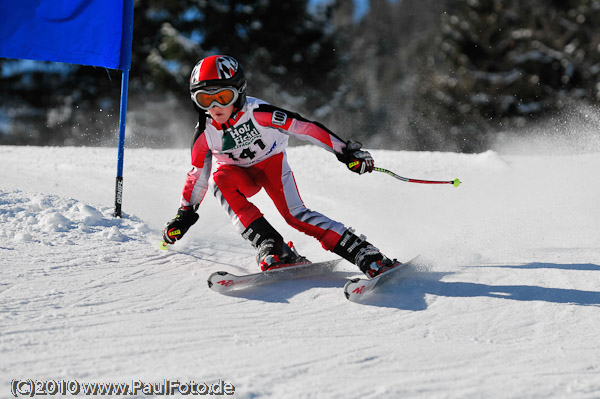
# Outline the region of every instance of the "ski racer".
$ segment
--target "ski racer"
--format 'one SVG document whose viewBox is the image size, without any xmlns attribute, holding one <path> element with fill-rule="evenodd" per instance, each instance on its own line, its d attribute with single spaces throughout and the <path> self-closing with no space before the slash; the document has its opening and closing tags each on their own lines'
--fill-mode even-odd
<svg viewBox="0 0 600 399">
<path fill-rule="evenodd" d="M 370 279 L 398 263 L 386 257 L 363 236 L 357 236 L 352 229 L 306 207 L 301 199 L 287 159 L 286 149 L 289 135 L 308 141 L 332 153 L 353 172 L 361 174 L 373 171 L 374 162 L 369 152 L 362 150 L 360 142 L 343 140 L 318 122 L 311 121 L 298 114 L 246 95 L 247 82 L 241 65 L 232 56 L 214 55 L 203 59 L 196 64 L 190 76 L 190 93 L 199 115 L 192 146 L 191 163 L 193 168 L 188 172 L 177 214 L 163 229 L 164 244 L 175 244 L 199 218 L 196 212 L 207 191 L 212 192 L 230 217 L 237 231 L 257 249 L 257 263 L 263 272 L 280 264 L 293 264 L 302 259 L 290 243 L 286 242 L 249 198 L 264 189 L 288 224 L 300 231 L 317 239 L 325 250 L 331 251 L 359 267 Z M 215 157 L 217 166 L 211 177 L 212 157 Z"/>
</svg>

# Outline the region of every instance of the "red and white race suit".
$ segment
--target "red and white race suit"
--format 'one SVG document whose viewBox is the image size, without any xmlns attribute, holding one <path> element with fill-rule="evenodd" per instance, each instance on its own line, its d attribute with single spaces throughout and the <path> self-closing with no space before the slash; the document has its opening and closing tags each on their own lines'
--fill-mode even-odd
<svg viewBox="0 0 600 399">
<path fill-rule="evenodd" d="M 346 230 L 344 225 L 306 207 L 301 199 L 291 170 L 288 164 L 285 150 L 290 135 L 308 141 L 333 153 L 342 153 L 346 143 L 320 124 L 307 120 L 295 113 L 271 105 L 254 97 L 247 97 L 245 105 L 225 125 L 220 125 L 207 115 L 204 127 L 200 122 L 196 128 L 196 135 L 192 147 L 192 170 L 188 173 L 181 200 L 181 206 L 194 206 L 200 204 L 210 187 L 230 217 L 237 230 L 241 233 L 254 221 L 263 215 L 248 199 L 264 188 L 288 224 L 320 241 L 325 249 L 332 250 Z M 211 178 L 212 156 L 216 161 L 217 167 Z"/>
</svg>

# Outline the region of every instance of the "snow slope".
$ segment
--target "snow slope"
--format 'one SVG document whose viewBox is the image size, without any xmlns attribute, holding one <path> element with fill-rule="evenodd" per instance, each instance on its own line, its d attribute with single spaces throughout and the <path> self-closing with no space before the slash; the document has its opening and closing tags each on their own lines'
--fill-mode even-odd
<svg viewBox="0 0 600 399">
<path fill-rule="evenodd" d="M 158 250 L 161 226 L 175 214 L 188 165 L 189 150 L 125 150 L 124 219 L 112 218 L 117 150 L 109 148 L 0 147 L 0 398 L 9 398 L 11 379 L 74 380 L 81 382 L 158 382 L 164 379 L 213 383 L 221 379 L 234 385 L 236 398 L 600 398 L 600 341 L 599 337 L 600 215 L 600 158 L 597 153 L 545 155 L 463 154 L 372 151 L 377 164 L 407 177 L 464 181 L 460 188 L 403 183 L 383 174 L 360 176 L 350 173 L 330 154 L 313 146 L 290 148 L 289 159 L 305 204 L 363 233 L 387 255 L 406 260 L 420 253 L 422 265 L 365 304 L 350 303 L 341 294 L 346 279 L 359 274 L 347 261 L 334 272 L 225 296 L 209 291 L 204 281 L 213 270 L 255 271 L 253 249 L 237 234 L 213 197 L 207 196 L 200 209 L 200 220 L 181 241 L 167 251 Z M 316 241 L 289 228 L 262 193 L 254 199 L 276 227 L 313 261 L 333 258 Z"/>
</svg>

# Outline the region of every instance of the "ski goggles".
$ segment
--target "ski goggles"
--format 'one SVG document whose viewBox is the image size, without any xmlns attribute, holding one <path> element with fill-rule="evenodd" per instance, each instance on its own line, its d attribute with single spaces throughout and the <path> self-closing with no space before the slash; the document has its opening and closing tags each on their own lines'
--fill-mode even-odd
<svg viewBox="0 0 600 399">
<path fill-rule="evenodd" d="M 231 86 L 211 89 L 205 88 L 192 93 L 192 99 L 197 106 L 204 110 L 208 110 L 214 106 L 224 108 L 232 104 L 237 100 L 239 95 L 237 90 Z"/>
</svg>

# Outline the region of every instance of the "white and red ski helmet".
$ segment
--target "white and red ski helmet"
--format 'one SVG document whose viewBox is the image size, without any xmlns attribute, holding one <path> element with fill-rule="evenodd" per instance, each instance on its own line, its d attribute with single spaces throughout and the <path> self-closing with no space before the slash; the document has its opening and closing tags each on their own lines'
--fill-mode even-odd
<svg viewBox="0 0 600 399">
<path fill-rule="evenodd" d="M 208 87 L 234 87 L 238 92 L 238 99 L 235 105 L 239 110 L 245 102 L 246 80 L 242 67 L 235 58 L 225 55 L 213 55 L 200 60 L 195 66 L 190 77 L 190 92 L 192 95 L 198 90 Z"/>
</svg>

